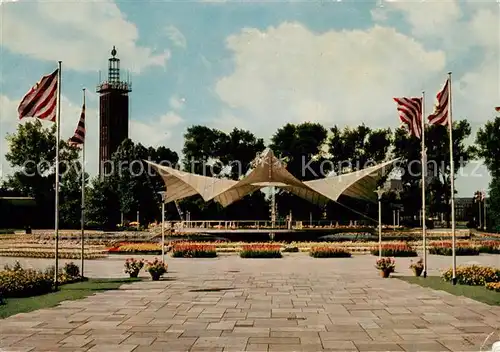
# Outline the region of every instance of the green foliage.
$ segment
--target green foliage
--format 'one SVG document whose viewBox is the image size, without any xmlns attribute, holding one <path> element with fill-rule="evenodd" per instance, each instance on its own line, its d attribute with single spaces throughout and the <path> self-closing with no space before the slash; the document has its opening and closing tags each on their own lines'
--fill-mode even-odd
<svg viewBox="0 0 500 352">
<path fill-rule="evenodd" d="M 345 249 L 333 247 L 325 246 L 315 246 L 317 247 L 312 247 L 310 251 L 310 256 L 316 258 L 347 258 L 351 257 L 351 253 Z"/>
<path fill-rule="evenodd" d="M 457 283 L 465 285 L 478 286 L 483 286 L 487 283 L 492 282 L 500 282 L 500 269 L 490 267 L 475 265 L 468 266 L 460 266 L 456 268 L 456 273 Z M 452 281 L 453 276 L 453 272 L 452 268 L 451 268 L 442 273 L 443 280 L 448 282 Z"/>
<path fill-rule="evenodd" d="M 74 263 L 73 262 L 69 262 L 65 264 L 63 268 L 63 273 L 67 276 L 72 279 L 75 279 L 79 277 L 80 275 L 80 270 L 78 266 Z"/>
<path fill-rule="evenodd" d="M 374 130 L 362 124 L 355 128 L 351 128 L 347 127 L 342 130 L 335 126 L 329 130 L 332 135 L 328 144 L 329 150 L 334 167 L 333 171 L 337 174 L 341 174 L 359 170 L 376 164 L 385 161 L 392 142 L 392 133 L 390 129 L 378 129 Z"/>
<path fill-rule="evenodd" d="M 120 222 L 119 197 L 115 186 L 111 180 L 106 178 L 102 180 L 98 178 L 95 178 L 87 195 L 85 216 L 87 226 L 97 228 L 112 229 Z"/>
<path fill-rule="evenodd" d="M 36 210 L 29 212 L 35 216 L 29 216 L 23 221 L 33 226 L 53 226 L 54 216 L 55 182 L 56 130 L 55 123 L 49 128 L 44 128 L 39 119 L 32 122 L 19 124 L 15 133 L 6 135 L 9 145 L 9 149 L 5 156 L 11 167 L 16 170 L 5 182 L 5 187 L 25 196 L 34 197 L 36 202 Z M 77 202 L 80 198 L 80 194 L 76 195 L 75 189 L 81 187 L 74 184 L 75 172 L 74 168 L 79 168 L 78 160 L 78 152 L 76 148 L 69 146 L 66 142 L 60 140 L 60 175 L 68 174 L 61 181 L 60 198 L 61 202 L 60 215 L 62 224 L 78 222 L 81 217 L 73 212 L 74 205 L 63 206 L 63 203 Z M 65 167 L 70 167 L 69 171 Z"/>
<path fill-rule="evenodd" d="M 426 140 L 428 173 L 426 189 L 428 193 L 427 198 L 430 215 L 444 212 L 449 223 L 451 209 L 450 208 L 450 158 L 448 130 L 443 126 L 432 125 L 426 127 Z M 412 214 L 418 214 L 421 202 L 421 190 L 420 186 L 421 178 L 421 140 L 409 135 L 405 129 L 401 128 L 395 131 L 394 147 L 395 156 L 402 158 L 401 166 L 403 173 L 402 178 L 404 189 L 401 195 L 401 201 L 405 206 L 405 212 Z M 466 120 L 454 121 L 453 130 L 454 148 L 453 152 L 454 168 L 455 174 L 475 156 L 475 148 L 466 145 L 466 139 L 470 136 L 471 130 L 470 124 Z"/>
</svg>

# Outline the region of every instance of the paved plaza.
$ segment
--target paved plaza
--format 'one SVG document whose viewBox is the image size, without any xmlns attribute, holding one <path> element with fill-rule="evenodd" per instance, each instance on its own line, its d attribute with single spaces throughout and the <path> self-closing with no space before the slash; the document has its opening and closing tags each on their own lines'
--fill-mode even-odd
<svg viewBox="0 0 500 352">
<path fill-rule="evenodd" d="M 220 351 L 480 351 L 483 343 L 492 332 L 500 331 L 500 307 L 493 307 L 464 298 L 410 284 L 394 278 L 381 279 L 374 267 L 375 257 L 366 255 L 343 259 L 313 259 L 304 254 L 288 254 L 282 259 L 242 259 L 234 255 L 210 259 L 168 259 L 169 272 L 161 282 L 147 281 L 124 285 L 120 290 L 104 292 L 81 300 L 66 302 L 55 308 L 17 315 L 0 321 L 0 351 Z M 88 261 L 89 276 L 123 276 L 123 259 Z M 476 262 L 498 266 L 498 256 L 458 257 L 459 263 Z M 447 267 L 452 258 L 431 256 L 429 263 L 437 269 Z M 399 274 L 407 275 L 409 259 L 397 259 Z M 51 261 L 31 259 L 28 263 L 45 267 Z M 15 258 L 0 258 L 2 264 Z"/>
</svg>

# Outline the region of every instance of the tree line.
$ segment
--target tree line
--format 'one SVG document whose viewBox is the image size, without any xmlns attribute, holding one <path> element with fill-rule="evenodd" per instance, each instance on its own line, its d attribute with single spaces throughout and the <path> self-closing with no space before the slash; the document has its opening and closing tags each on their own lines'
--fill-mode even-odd
<svg viewBox="0 0 500 352">
<path fill-rule="evenodd" d="M 277 157 L 285 161 L 289 172 L 299 179 L 305 181 L 324 177 L 328 173 L 342 174 L 362 168 L 369 163 L 376 164 L 392 158 L 401 158 L 400 167 L 403 188 L 401 192 L 384 194 L 384 206 L 387 210 L 398 203 L 404 206 L 403 214 L 411 218 L 419 214 L 421 201 L 421 187 L 420 140 L 409 136 L 405 129 L 374 129 L 362 124 L 356 127 L 326 127 L 318 123 L 286 124 L 275 132 L 267 145 L 263 139 L 248 131 L 235 128 L 229 133 L 202 125 L 192 125 L 185 133 L 181 160 L 179 154 L 164 145 L 155 149 L 126 139 L 113 155 L 111 162 L 115 172 L 104 178 L 86 176 L 86 226 L 110 229 L 120 223 L 122 217 L 134 221 L 139 211 L 141 225 L 160 220 L 161 191 L 166 189 L 160 175 L 153 170 L 141 173 L 139 168 L 148 169 L 143 160 L 162 161 L 183 170 L 209 176 L 225 177 L 237 180 L 247 173 L 255 156 L 267 146 L 273 149 Z M 37 208 L 30 211 L 32 227 L 53 227 L 55 151 L 55 127 L 44 128 L 38 120 L 20 125 L 15 133 L 8 135 L 9 149 L 5 157 L 15 171 L 2 185 L 0 194 L 16 194 L 35 197 Z M 499 154 L 500 142 L 498 134 L 500 123 L 499 118 L 486 124 L 478 133 L 475 146 L 468 146 L 465 141 L 472 135 L 468 120 L 455 121 L 453 127 L 455 173 L 472 160 L 484 158 L 493 178 L 490 190 L 489 216 L 497 222 L 489 222 L 494 227 L 500 220 L 500 172 Z M 428 211 L 431 215 L 444 213 L 448 222 L 450 211 L 450 179 L 449 142 L 447 130 L 442 126 L 428 126 L 426 133 L 427 160 L 432 167 L 427 187 Z M 224 209 L 215 202 L 204 202 L 198 195 L 178 202 L 183 212 L 191 214 L 191 219 L 269 219 L 269 198 L 262 192 L 256 192 Z M 295 219 L 327 219 L 345 221 L 364 218 L 333 202 L 325 207 L 318 207 L 280 189 L 276 197 L 279 217 L 285 217 L 291 211 Z M 77 228 L 80 222 L 81 179 L 77 175 L 78 168 L 67 170 L 62 169 L 60 196 L 60 219 L 62 227 Z M 79 166 L 79 150 L 61 141 L 61 160 Z M 360 203 L 344 197 L 341 202 L 376 219 L 377 206 Z M 174 204 L 168 204 L 166 219 L 178 219 L 179 215 Z M 392 212 L 385 211 L 387 222 L 392 222 Z M 43 161 L 45 165 L 37 171 L 33 165 Z M 26 160 L 34 161 L 27 165 Z"/>
</svg>

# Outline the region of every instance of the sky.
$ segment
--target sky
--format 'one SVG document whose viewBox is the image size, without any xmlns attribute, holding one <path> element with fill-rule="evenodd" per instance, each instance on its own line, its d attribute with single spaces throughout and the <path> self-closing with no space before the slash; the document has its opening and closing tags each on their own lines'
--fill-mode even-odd
<svg viewBox="0 0 500 352">
<path fill-rule="evenodd" d="M 391 1 L 387 0 L 283 1 L 123 1 L 0 1 L 0 173 L 4 178 L 11 171 L 4 157 L 8 147 L 5 136 L 14 131 L 19 123 L 16 111 L 22 97 L 42 76 L 55 70 L 58 60 L 62 60 L 61 136 L 70 139 L 78 122 L 82 101 L 82 88 L 87 89 L 87 171 L 96 175 L 98 163 L 98 96 L 95 92 L 101 70 L 102 80 L 106 77 L 111 48 L 115 45 L 121 62 L 123 80 L 130 74 L 133 90 L 130 96 L 130 138 L 147 146 L 166 146 L 180 153 L 183 143 L 183 135 L 189 125 L 202 124 L 229 132 L 236 127 L 250 130 L 267 141 L 284 123 L 319 122 L 326 127 L 367 125 L 374 128 L 399 127 L 399 122 L 393 97 L 421 95 L 425 90 L 426 114 L 432 111 L 436 94 L 452 70 L 453 120 L 468 118 L 473 132 L 467 143 L 473 143 L 478 128 L 495 117 L 494 107 L 499 105 L 500 22 L 499 3 L 494 0 Z M 491 176 L 480 162 L 475 162 L 458 173 L 456 185 L 459 196 L 471 196 L 477 189 L 486 189 Z"/>
</svg>

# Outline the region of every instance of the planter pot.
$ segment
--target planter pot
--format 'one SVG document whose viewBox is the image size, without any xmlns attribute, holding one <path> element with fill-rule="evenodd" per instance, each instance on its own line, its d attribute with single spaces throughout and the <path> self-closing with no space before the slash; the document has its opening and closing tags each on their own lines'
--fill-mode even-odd
<svg viewBox="0 0 500 352">
<path fill-rule="evenodd" d="M 129 273 L 130 278 L 137 278 L 139 273 L 139 271 L 135 272 Z"/>
<path fill-rule="evenodd" d="M 389 270 L 380 270 L 380 274 L 382 278 L 388 278 L 390 275 L 391 271 Z"/>
<path fill-rule="evenodd" d="M 154 273 L 150 273 L 152 280 L 153 281 L 159 281 L 159 280 L 161 276 L 161 274 Z"/>
<path fill-rule="evenodd" d="M 414 274 L 416 277 L 420 277 L 423 271 L 423 268 L 414 268 L 413 270 Z"/>
</svg>

